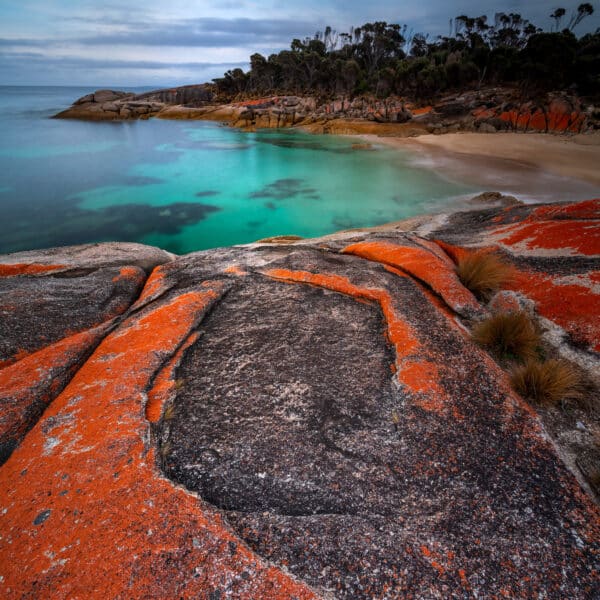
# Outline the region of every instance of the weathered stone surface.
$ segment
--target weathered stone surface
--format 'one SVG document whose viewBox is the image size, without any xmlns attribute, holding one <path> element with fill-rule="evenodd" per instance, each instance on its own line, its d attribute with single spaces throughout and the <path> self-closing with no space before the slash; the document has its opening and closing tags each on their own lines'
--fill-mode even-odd
<svg viewBox="0 0 600 600">
<path fill-rule="evenodd" d="M 55 342 L 69 335 L 91 328 L 124 312 L 137 297 L 146 277 L 143 270 L 133 266 L 86 269 L 82 266 L 80 271 L 57 270 L 36 276 L 26 275 L 0 278 L 0 312 L 2 316 L 0 323 L 0 364 L 5 364 Z"/>
<path fill-rule="evenodd" d="M 382 99 L 371 96 L 352 98 L 341 96 L 332 100 L 323 100 L 310 96 L 272 96 L 256 99 L 217 104 L 210 85 L 204 84 L 152 91 L 137 95 L 107 90 L 101 90 L 79 99 L 69 108 L 55 117 L 97 120 L 111 120 L 135 118 L 144 119 L 156 116 L 167 119 L 200 119 L 224 121 L 249 130 L 256 128 L 276 128 L 300 126 L 321 133 L 373 133 L 411 136 L 426 132 L 439 134 L 464 130 L 486 133 L 510 130 L 567 133 L 579 133 L 598 127 L 593 105 L 584 105 L 578 97 L 566 93 L 548 94 L 537 101 L 523 102 L 518 89 L 493 87 L 451 94 L 441 98 L 434 106 L 415 105 L 405 98 L 394 96 Z"/>
<path fill-rule="evenodd" d="M 93 93 L 93 101 L 100 104 L 112 102 L 120 99 L 129 95 L 125 92 L 109 90 L 99 90 Z"/>
<path fill-rule="evenodd" d="M 64 118 L 98 120 L 115 120 L 135 118 L 147 118 L 156 114 L 169 105 L 185 105 L 185 107 L 194 107 L 203 106 L 213 97 L 208 85 L 193 85 L 169 89 L 157 90 L 136 95 L 125 92 L 109 90 L 100 90 L 76 100 L 71 107 L 55 115 L 56 118 Z"/>
<path fill-rule="evenodd" d="M 4 461 L 39 417 L 47 405 L 59 394 L 73 374 L 120 316 L 136 301 L 147 277 L 146 271 L 171 259 L 171 255 L 158 249 L 135 244 L 113 244 L 109 243 L 9 254 L 0 257 L 0 463 Z"/>
<path fill-rule="evenodd" d="M 453 260 L 479 246 L 499 245 L 520 272 L 547 277 L 558 287 L 573 286 L 572 277 L 596 283 L 598 252 L 595 245 L 600 200 L 566 206 L 492 208 L 428 222 L 429 239 L 397 230 L 349 232 L 324 238 L 218 249 L 175 258 L 154 268 L 134 302 L 109 325 L 89 358 L 80 360 L 70 380 L 0 470 L 0 555 L 15 557 L 0 562 L 0 587 L 4 598 L 35 596 L 257 598 L 391 598 L 534 597 L 587 599 L 596 596 L 600 525 L 599 508 L 577 482 L 575 462 L 560 458 L 541 425 L 538 413 L 510 390 L 506 375 L 465 333 L 470 321 L 488 312 L 456 279 Z M 516 282 L 514 292 L 495 299 L 495 306 L 524 303 L 559 328 L 567 306 L 552 314 L 536 291 Z M 62 268 L 56 254 L 18 277 L 50 277 Z M 34 370 L 22 360 L 9 367 L 18 383 Z M 599 337 L 594 325 L 585 330 L 588 359 L 597 361 L 592 344 Z M 592 304 L 586 322 L 595 323 Z"/>
<path fill-rule="evenodd" d="M 51 271 L 56 272 L 72 271 L 76 269 L 91 270 L 105 267 L 132 266 L 139 267 L 149 274 L 155 267 L 173 259 L 175 255 L 161 249 L 136 243 L 116 242 L 105 242 L 47 249 L 17 252 L 0 256 L 0 276 L 25 274 L 30 275 L 44 274 Z"/>
<path fill-rule="evenodd" d="M 591 352 L 600 352 L 600 320 L 589 316 L 600 314 L 600 291 L 597 286 L 600 279 L 600 200 L 591 200 L 568 205 L 519 206 L 456 214 L 451 217 L 445 226 L 431 234 L 446 243 L 441 246 L 452 254 L 454 249 L 447 243 L 457 246 L 500 247 L 512 259 L 517 271 L 512 287 L 535 301 L 539 314 L 561 327 L 575 344 Z"/>
<path fill-rule="evenodd" d="M 474 205 L 481 204 L 485 204 L 501 206 L 507 206 L 522 205 L 523 203 L 515 197 L 510 195 L 506 195 L 499 192 L 484 192 L 470 199 L 470 203 Z"/>
<path fill-rule="evenodd" d="M 90 103 L 94 101 L 94 94 L 92 93 L 93 94 L 88 94 L 80 98 L 73 103 L 77 105 L 81 104 L 85 104 Z"/>
</svg>

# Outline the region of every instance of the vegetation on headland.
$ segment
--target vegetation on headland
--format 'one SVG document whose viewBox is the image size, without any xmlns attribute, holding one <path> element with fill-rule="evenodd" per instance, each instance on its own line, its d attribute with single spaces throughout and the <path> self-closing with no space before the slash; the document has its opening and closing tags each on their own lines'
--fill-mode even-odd
<svg viewBox="0 0 600 600">
<path fill-rule="evenodd" d="M 584 3 L 567 20 L 566 9 L 558 8 L 550 16 L 554 24 L 551 31 L 544 31 L 516 13 L 497 13 L 492 24 L 485 15 L 473 18 L 463 15 L 451 20 L 449 35 L 432 40 L 429 35 L 410 31 L 407 26 L 382 22 L 368 23 L 341 34 L 328 27 L 311 38 L 292 40 L 290 49 L 265 57 L 255 52 L 250 58 L 251 70 L 233 69 L 214 81 L 217 93 L 224 98 L 278 94 L 317 94 L 323 96 L 346 95 L 350 97 L 369 94 L 382 98 L 395 94 L 421 100 L 428 100 L 446 91 L 492 84 L 519 84 L 524 95 L 533 96 L 552 90 L 573 87 L 580 95 L 597 96 L 600 92 L 600 30 L 578 38 L 573 31 L 579 23 L 594 12 L 592 4 Z"/>
</svg>

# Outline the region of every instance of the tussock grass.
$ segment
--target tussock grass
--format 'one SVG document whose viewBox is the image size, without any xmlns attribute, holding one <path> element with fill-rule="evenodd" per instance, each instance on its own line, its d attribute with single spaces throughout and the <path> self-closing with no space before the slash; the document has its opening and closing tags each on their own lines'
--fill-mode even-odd
<svg viewBox="0 0 600 600">
<path fill-rule="evenodd" d="M 500 313 L 476 324 L 473 329 L 472 334 L 473 340 L 479 345 L 487 349 L 500 359 L 524 361 L 531 360 L 537 357 L 541 344 L 541 338 L 534 324 L 526 313 L 521 311 L 517 312 Z"/>
<path fill-rule="evenodd" d="M 561 402 L 572 400 L 577 402 L 584 397 L 584 384 L 580 372 L 568 362 L 560 359 L 550 359 L 544 362 L 530 361 L 513 369 L 511 373 L 511 383 L 514 389 L 522 396 L 544 406 L 554 406 Z"/>
<path fill-rule="evenodd" d="M 459 260 L 456 269 L 457 276 L 465 287 L 471 291 L 479 300 L 487 301 L 499 290 L 512 279 L 513 275 L 512 267 L 496 254 L 486 250 L 480 250 L 469 255 Z"/>
</svg>

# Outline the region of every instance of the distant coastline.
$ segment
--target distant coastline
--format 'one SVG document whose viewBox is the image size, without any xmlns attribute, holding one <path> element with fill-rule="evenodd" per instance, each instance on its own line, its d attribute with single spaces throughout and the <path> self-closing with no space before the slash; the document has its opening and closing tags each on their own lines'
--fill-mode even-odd
<svg viewBox="0 0 600 600">
<path fill-rule="evenodd" d="M 600 131 L 595 113 L 578 99 L 563 92 L 549 93 L 544 104 L 514 102 L 515 90 L 510 88 L 495 88 L 447 95 L 431 106 L 419 106 L 399 98 L 380 100 L 371 97 L 343 98 L 322 102 L 313 97 L 277 96 L 220 104 L 215 103 L 209 86 L 205 84 L 157 90 L 137 94 L 103 89 L 78 99 L 71 107 L 57 114 L 56 118 L 98 121 L 126 121 L 134 119 L 204 120 L 221 122 L 248 132 L 263 129 L 298 129 L 309 133 L 366 136 L 369 142 L 376 141 L 398 148 L 419 147 L 435 153 L 443 152 L 480 157 L 480 166 L 485 166 L 481 159 L 499 159 L 532 166 L 561 177 L 576 179 L 600 186 L 600 177 L 597 167 L 600 162 Z"/>
</svg>

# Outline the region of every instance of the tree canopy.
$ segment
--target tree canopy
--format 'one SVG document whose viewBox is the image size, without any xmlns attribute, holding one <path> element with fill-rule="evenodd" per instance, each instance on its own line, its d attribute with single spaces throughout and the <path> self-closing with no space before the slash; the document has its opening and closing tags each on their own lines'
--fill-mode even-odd
<svg viewBox="0 0 600 600">
<path fill-rule="evenodd" d="M 474 18 L 461 14 L 450 22 L 449 35 L 433 39 L 427 34 L 412 32 L 407 26 L 382 22 L 368 23 L 345 32 L 338 32 L 329 27 L 309 38 L 292 40 L 290 48 L 266 57 L 256 52 L 250 58 L 250 70 L 233 69 L 214 81 L 218 92 L 225 96 L 255 96 L 273 94 L 316 94 L 324 96 L 372 94 L 382 98 L 395 94 L 428 100 L 445 91 L 489 84 L 518 84 L 531 94 L 574 86 L 583 94 L 598 95 L 600 91 L 600 31 L 577 38 L 573 31 L 583 20 L 595 12 L 591 4 L 583 3 L 571 15 L 566 26 L 561 29 L 566 13 L 565 8 L 557 8 L 549 17 L 555 22 L 550 31 L 545 32 L 516 13 L 497 13 L 491 22 L 485 14 Z"/>
</svg>

